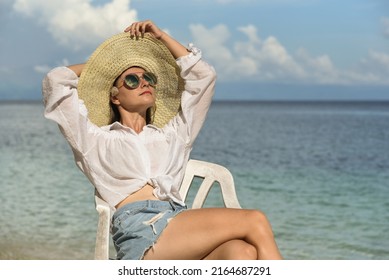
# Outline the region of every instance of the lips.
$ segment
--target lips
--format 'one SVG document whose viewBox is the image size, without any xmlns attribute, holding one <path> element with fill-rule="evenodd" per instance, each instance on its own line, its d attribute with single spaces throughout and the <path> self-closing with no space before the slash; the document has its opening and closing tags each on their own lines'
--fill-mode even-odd
<svg viewBox="0 0 389 280">
<path fill-rule="evenodd" d="M 150 91 L 145 91 L 141 93 L 140 96 L 150 94 L 148 95 L 152 95 L 152 92 Z"/>
</svg>

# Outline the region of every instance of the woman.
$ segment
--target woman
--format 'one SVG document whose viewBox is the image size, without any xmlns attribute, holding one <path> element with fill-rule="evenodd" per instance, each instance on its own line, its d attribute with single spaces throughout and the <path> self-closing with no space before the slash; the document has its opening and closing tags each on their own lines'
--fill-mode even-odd
<svg viewBox="0 0 389 280">
<path fill-rule="evenodd" d="M 93 184 L 103 199 L 109 203 L 114 212 L 112 219 L 112 235 L 119 259 L 281 259 L 270 225 L 264 214 L 255 210 L 231 209 L 220 208 L 188 210 L 178 192 L 194 141 L 202 126 L 211 102 L 216 76 L 213 68 L 201 60 L 201 52 L 194 47 L 186 48 L 160 29 L 151 21 L 135 22 L 122 33 L 112 37 L 97 48 L 86 64 L 55 68 L 49 72 L 43 82 L 43 91 L 46 117 L 56 121 L 73 151 L 76 163 Z"/>
</svg>

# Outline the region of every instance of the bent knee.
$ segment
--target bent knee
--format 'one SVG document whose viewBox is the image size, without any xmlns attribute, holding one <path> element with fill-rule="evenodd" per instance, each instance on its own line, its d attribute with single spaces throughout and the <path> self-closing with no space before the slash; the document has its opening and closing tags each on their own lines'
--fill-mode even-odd
<svg viewBox="0 0 389 280">
<path fill-rule="evenodd" d="M 256 260 L 258 255 L 257 249 L 252 245 L 248 243 L 244 242 L 246 243 L 240 247 L 239 253 L 236 259 L 239 260 Z"/>
<path fill-rule="evenodd" d="M 229 248 L 230 255 L 229 259 L 234 260 L 256 260 L 258 255 L 257 250 L 254 246 L 242 240 L 236 240 L 234 241 L 230 241 Z"/>
<path fill-rule="evenodd" d="M 254 223 L 267 224 L 269 223 L 268 219 L 266 215 L 266 214 L 259 210 L 248 210 L 247 209 L 248 213 L 247 215 L 249 220 Z"/>
<path fill-rule="evenodd" d="M 249 215 L 252 226 L 257 230 L 263 233 L 273 235 L 271 225 L 266 215 L 262 211 L 256 210 L 250 210 L 250 214 Z"/>
</svg>

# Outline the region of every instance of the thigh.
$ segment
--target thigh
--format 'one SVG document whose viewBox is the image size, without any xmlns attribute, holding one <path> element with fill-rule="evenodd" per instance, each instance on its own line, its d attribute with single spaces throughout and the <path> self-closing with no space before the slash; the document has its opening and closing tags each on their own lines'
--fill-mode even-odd
<svg viewBox="0 0 389 280">
<path fill-rule="evenodd" d="M 244 239 L 250 227 L 250 221 L 249 217 L 252 211 L 250 210 L 222 208 L 203 208 L 201 209 L 193 209 L 182 212 L 172 219 L 155 244 L 145 255 L 145 259 L 202 259 L 223 243 L 236 239 Z"/>
</svg>

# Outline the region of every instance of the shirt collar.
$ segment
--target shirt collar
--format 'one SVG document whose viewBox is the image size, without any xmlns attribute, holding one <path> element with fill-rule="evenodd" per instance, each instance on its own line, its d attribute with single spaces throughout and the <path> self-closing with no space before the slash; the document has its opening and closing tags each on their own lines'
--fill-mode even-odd
<svg viewBox="0 0 389 280">
<path fill-rule="evenodd" d="M 117 121 L 108 126 L 108 130 L 122 130 L 134 133 L 136 132 L 132 129 L 128 127 L 121 124 L 121 123 Z M 155 125 L 149 124 L 143 128 L 143 132 L 146 128 L 159 129 Z"/>
</svg>

